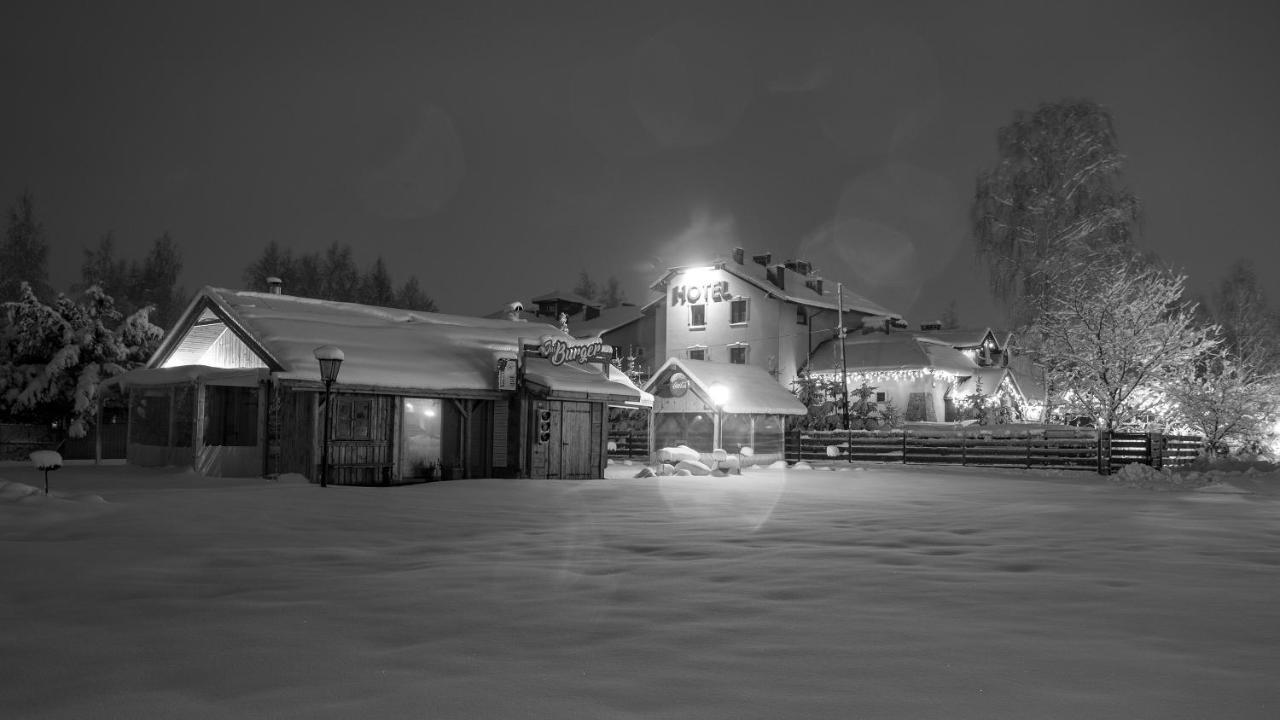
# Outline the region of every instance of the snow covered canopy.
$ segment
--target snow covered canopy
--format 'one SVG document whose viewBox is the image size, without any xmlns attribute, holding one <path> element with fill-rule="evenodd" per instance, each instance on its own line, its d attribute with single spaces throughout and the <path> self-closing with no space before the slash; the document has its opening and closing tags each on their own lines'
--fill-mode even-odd
<svg viewBox="0 0 1280 720">
<path fill-rule="evenodd" d="M 634 385 L 626 375 L 610 365 L 606 376 L 597 364 L 570 362 L 555 366 L 547 359 L 531 357 L 525 360 L 525 380 L 528 384 L 556 394 L 580 394 L 592 399 L 600 398 L 619 405 L 634 407 L 653 407 L 653 396 Z"/>
<path fill-rule="evenodd" d="M 217 368 L 200 365 L 189 365 L 169 368 L 139 368 L 115 377 L 104 383 L 118 385 L 122 388 L 202 383 L 211 385 L 245 387 L 256 387 L 259 382 L 267 378 L 268 372 L 264 369 L 249 368 L 245 369 L 235 369 Z"/>
<path fill-rule="evenodd" d="M 643 388 L 650 393 L 657 393 L 659 387 L 666 385 L 675 373 L 683 373 L 691 383 L 691 390 L 703 398 L 710 399 L 712 386 L 719 385 L 724 389 L 726 399 L 720 409 L 729 414 L 769 414 L 802 415 L 808 411 L 795 395 L 783 387 L 764 369 L 751 365 L 714 362 L 671 358 L 658 369 Z"/>
</svg>

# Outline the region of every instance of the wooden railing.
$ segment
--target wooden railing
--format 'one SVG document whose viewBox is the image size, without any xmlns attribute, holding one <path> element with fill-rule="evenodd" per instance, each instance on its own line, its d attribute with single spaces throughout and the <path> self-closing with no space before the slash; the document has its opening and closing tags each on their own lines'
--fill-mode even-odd
<svg viewBox="0 0 1280 720">
<path fill-rule="evenodd" d="M 649 446 L 648 433 L 644 431 L 630 431 L 632 432 L 609 433 L 607 454 L 610 459 L 647 459 L 649 455 Z"/>
</svg>

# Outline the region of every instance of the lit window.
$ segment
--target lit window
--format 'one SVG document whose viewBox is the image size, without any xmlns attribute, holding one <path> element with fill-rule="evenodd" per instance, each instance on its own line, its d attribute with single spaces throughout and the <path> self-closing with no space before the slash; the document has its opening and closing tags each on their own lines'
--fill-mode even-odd
<svg viewBox="0 0 1280 720">
<path fill-rule="evenodd" d="M 706 323 L 705 313 L 706 307 L 704 304 L 698 304 L 694 305 L 690 305 L 689 327 L 694 328 L 700 328 L 705 327 Z"/>
<path fill-rule="evenodd" d="M 735 345 L 729 347 L 729 362 L 735 364 L 746 364 L 748 347 L 745 345 Z"/>
<path fill-rule="evenodd" d="M 692 360 L 707 360 L 707 349 L 704 347 L 690 347 L 688 350 L 688 358 Z"/>
<path fill-rule="evenodd" d="M 731 301 L 730 306 L 730 323 L 735 325 L 748 323 L 748 300 L 745 298 L 738 298 Z"/>
</svg>

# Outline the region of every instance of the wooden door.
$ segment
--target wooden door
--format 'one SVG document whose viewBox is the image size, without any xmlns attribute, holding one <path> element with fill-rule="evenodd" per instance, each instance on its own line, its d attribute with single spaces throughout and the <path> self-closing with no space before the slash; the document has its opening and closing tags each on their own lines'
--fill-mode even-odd
<svg viewBox="0 0 1280 720">
<path fill-rule="evenodd" d="M 593 463 L 592 404 L 584 402 L 564 402 L 562 406 L 560 427 L 561 467 L 560 477 L 579 479 L 592 478 L 597 474 Z"/>
</svg>

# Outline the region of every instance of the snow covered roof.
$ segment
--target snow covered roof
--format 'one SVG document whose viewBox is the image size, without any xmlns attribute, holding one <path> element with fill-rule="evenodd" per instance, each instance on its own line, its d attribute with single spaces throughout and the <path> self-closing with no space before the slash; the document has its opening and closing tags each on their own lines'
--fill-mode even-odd
<svg viewBox="0 0 1280 720">
<path fill-rule="evenodd" d="M 845 344 L 846 354 L 844 365 L 850 372 L 867 371 L 917 370 L 927 368 L 962 376 L 969 375 L 978 369 L 978 365 L 967 355 L 946 345 L 924 342 L 911 334 L 890 332 L 848 337 Z M 820 344 L 812 354 L 808 367 L 811 372 L 834 372 L 842 367 L 834 346 L 840 340 L 832 338 Z"/>
<path fill-rule="evenodd" d="M 998 390 L 1004 378 L 1010 374 L 1007 368 L 981 368 L 974 371 L 972 375 L 966 378 L 955 386 L 951 393 L 951 397 L 960 398 L 977 393 L 981 382 L 981 396 L 991 396 Z M 1010 378 L 1016 389 L 1017 385 L 1016 379 Z"/>
<path fill-rule="evenodd" d="M 222 386 L 256 387 L 258 383 L 267 378 L 269 374 L 267 368 L 226 369 L 200 365 L 184 365 L 164 368 L 138 368 L 114 377 L 104 383 L 108 385 L 117 384 L 123 388 L 132 387 L 203 383 Z"/>
<path fill-rule="evenodd" d="M 319 368 L 312 351 L 319 345 L 334 345 L 342 349 L 346 357 L 337 380 L 341 384 L 429 391 L 491 391 L 495 389 L 495 363 L 497 356 L 516 357 L 521 337 L 531 342 L 545 334 L 560 334 L 552 325 L 402 310 L 276 294 L 205 287 L 197 294 L 173 333 L 165 339 L 147 366 L 164 367 L 187 336 L 185 331 L 209 310 L 233 329 L 279 378 L 319 382 Z"/>
<path fill-rule="evenodd" d="M 588 307 L 601 307 L 600 303 L 573 292 L 564 292 L 557 289 L 552 291 L 538 296 L 531 299 L 532 303 L 539 303 L 557 300 L 561 300 L 569 303 L 578 304 Z"/>
<path fill-rule="evenodd" d="M 783 387 L 764 369 L 750 365 L 671 358 L 656 371 L 645 385 L 645 391 L 652 393 L 661 385 L 669 381 L 670 376 L 676 372 L 681 372 L 688 376 L 697 393 L 704 398 L 709 398 L 709 387 L 718 384 L 727 388 L 727 400 L 722 407 L 725 412 L 737 414 L 778 414 L 803 415 L 808 411 L 795 395 Z"/>
<path fill-rule="evenodd" d="M 718 259 L 710 264 L 762 289 L 771 295 L 796 304 L 818 308 L 836 310 L 839 304 L 834 281 L 823 281 L 821 293 L 805 285 L 805 281 L 812 278 L 784 268 L 778 268 L 784 279 L 785 289 L 781 289 L 768 279 L 766 267 L 750 260 L 740 263 L 733 260 Z M 901 314 L 887 309 L 849 289 L 847 285 L 843 289 L 843 309 L 848 312 L 855 312 L 901 319 Z M 698 265 L 672 268 L 650 286 L 660 292 L 675 274 L 688 270 L 706 266 Z"/>
</svg>

